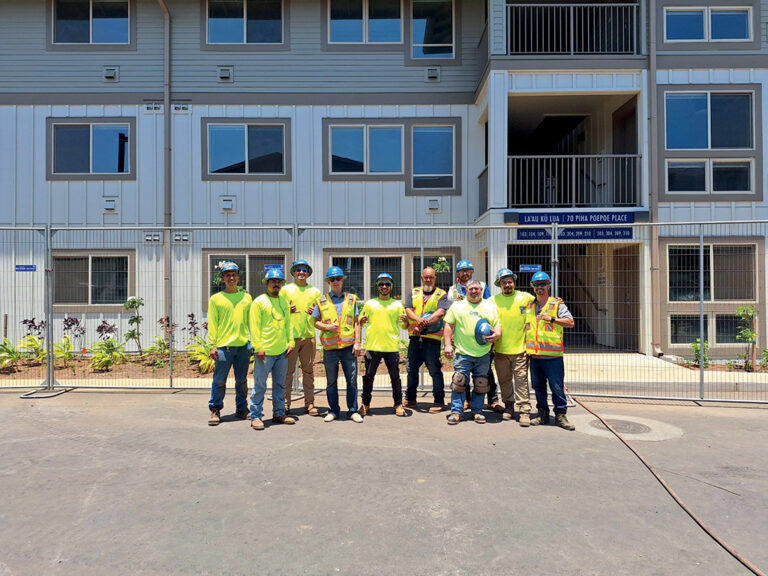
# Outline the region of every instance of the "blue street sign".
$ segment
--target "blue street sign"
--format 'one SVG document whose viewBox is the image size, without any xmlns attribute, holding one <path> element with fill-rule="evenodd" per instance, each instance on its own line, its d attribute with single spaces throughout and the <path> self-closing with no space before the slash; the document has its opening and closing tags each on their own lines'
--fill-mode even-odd
<svg viewBox="0 0 768 576">
<path fill-rule="evenodd" d="M 635 222 L 635 212 L 629 211 L 623 212 L 551 212 L 529 213 L 519 213 L 517 222 L 521 225 L 550 224 L 556 222 L 560 224 L 630 224 Z"/>
<path fill-rule="evenodd" d="M 598 240 L 619 239 L 624 240 L 633 238 L 633 232 L 632 228 L 609 228 L 598 227 L 594 228 L 567 228 L 559 231 L 558 236 L 558 240 Z M 548 229 L 537 228 L 531 229 L 521 229 L 517 231 L 517 236 L 518 240 L 547 240 L 551 239 L 551 235 Z"/>
<path fill-rule="evenodd" d="M 537 264 L 524 264 L 519 266 L 519 272 L 524 273 L 528 273 L 533 272 L 533 273 L 541 271 L 542 266 Z"/>
<path fill-rule="evenodd" d="M 36 272 L 36 265 L 32 264 L 33 265 L 28 265 L 16 264 L 15 267 L 15 271 L 18 272 Z"/>
<path fill-rule="evenodd" d="M 268 264 L 264 265 L 264 270 L 265 274 L 269 271 L 273 269 L 278 269 L 284 272 L 284 265 L 278 264 Z"/>
</svg>

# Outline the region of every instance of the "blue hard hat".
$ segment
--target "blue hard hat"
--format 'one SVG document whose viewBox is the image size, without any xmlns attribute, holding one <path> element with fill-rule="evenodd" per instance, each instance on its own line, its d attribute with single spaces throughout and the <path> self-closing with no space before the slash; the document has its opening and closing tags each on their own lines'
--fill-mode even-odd
<svg viewBox="0 0 768 576">
<path fill-rule="evenodd" d="M 384 272 L 384 273 L 379 274 L 377 278 L 376 279 L 376 284 L 378 285 L 381 280 L 389 280 L 391 284 L 393 281 L 392 276 L 388 273 Z"/>
<path fill-rule="evenodd" d="M 268 270 L 265 276 L 262 280 L 262 283 L 265 284 L 267 283 L 269 279 L 276 279 L 285 280 L 285 276 L 282 267 L 277 268 L 272 268 Z"/>
<path fill-rule="evenodd" d="M 326 279 L 335 278 L 337 277 L 346 278 L 343 270 L 338 266 L 331 266 L 326 273 Z"/>
<path fill-rule="evenodd" d="M 458 271 L 465 270 L 474 270 L 474 266 L 472 264 L 469 260 L 464 259 L 459 261 L 456 267 L 457 272 Z"/>
<path fill-rule="evenodd" d="M 437 323 L 429 325 L 422 331 L 421 335 L 427 334 L 431 334 L 439 332 L 443 329 L 444 324 L 444 320 L 441 318 Z M 432 313 L 426 312 L 421 315 L 421 318 L 427 318 L 431 317 Z"/>
<path fill-rule="evenodd" d="M 543 271 L 540 271 L 535 273 L 531 279 L 531 283 L 533 286 L 533 283 L 538 282 L 545 281 L 549 283 L 551 283 L 552 282 L 550 277 L 547 273 Z"/>
<path fill-rule="evenodd" d="M 225 261 L 219 265 L 220 272 L 230 271 L 234 271 L 239 272 L 239 266 L 235 263 L 231 261 Z"/>
<path fill-rule="evenodd" d="M 495 281 L 494 283 L 496 287 L 500 286 L 500 282 L 502 278 L 508 276 L 512 276 L 513 280 L 517 281 L 517 275 L 513 271 L 508 268 L 502 268 L 497 272 Z"/>
<path fill-rule="evenodd" d="M 308 275 L 311 276 L 313 271 L 312 268 L 307 261 L 302 259 L 297 259 L 292 265 L 289 272 L 293 275 L 296 268 L 301 266 L 307 268 L 309 273 Z"/>
<path fill-rule="evenodd" d="M 477 322 L 475 328 L 475 338 L 478 344 L 484 345 L 489 343 L 485 339 L 485 337 L 489 336 L 493 333 L 493 329 L 490 323 L 484 318 L 480 318 Z"/>
</svg>

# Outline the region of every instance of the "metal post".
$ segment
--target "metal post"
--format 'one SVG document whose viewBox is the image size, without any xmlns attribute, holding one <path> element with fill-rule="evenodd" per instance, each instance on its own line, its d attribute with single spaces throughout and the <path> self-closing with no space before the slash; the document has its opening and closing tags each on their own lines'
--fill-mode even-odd
<svg viewBox="0 0 768 576">
<path fill-rule="evenodd" d="M 424 270 L 425 265 L 424 260 L 424 249 L 423 232 L 423 228 L 420 228 L 419 233 L 420 257 L 420 272 Z M 419 382 L 418 389 L 423 391 L 424 385 L 424 364 L 422 363 L 419 370 Z M 413 284 L 416 285 L 417 279 L 413 279 Z"/>
<path fill-rule="evenodd" d="M 699 395 L 700 399 L 704 399 L 704 358 L 705 354 L 704 313 L 704 237 L 703 226 L 699 224 L 699 282 L 700 286 L 699 293 L 699 332 L 700 336 L 699 341 L 700 388 Z"/>
<path fill-rule="evenodd" d="M 173 320 L 174 316 L 173 309 L 173 273 L 174 251 L 174 243 L 173 230 L 166 236 L 169 243 L 169 257 L 167 261 L 168 269 L 168 301 L 167 305 L 168 313 L 168 328 L 169 332 L 168 336 L 169 354 L 169 384 L 170 388 L 174 388 L 173 377 L 174 334 L 173 326 L 174 326 Z"/>
<path fill-rule="evenodd" d="M 558 275 L 559 261 L 558 238 L 558 222 L 552 222 L 552 233 L 551 231 L 552 239 L 551 256 L 552 268 L 551 272 L 552 280 L 552 290 L 550 295 L 555 295 L 559 294 L 559 280 Z"/>
<path fill-rule="evenodd" d="M 51 229 L 50 224 L 46 224 L 45 231 L 45 257 L 46 261 L 45 270 L 45 289 L 46 305 L 45 310 L 46 338 L 46 374 L 45 387 L 47 391 L 52 391 L 55 383 L 54 372 L 53 321 L 53 269 L 52 252 Z"/>
</svg>

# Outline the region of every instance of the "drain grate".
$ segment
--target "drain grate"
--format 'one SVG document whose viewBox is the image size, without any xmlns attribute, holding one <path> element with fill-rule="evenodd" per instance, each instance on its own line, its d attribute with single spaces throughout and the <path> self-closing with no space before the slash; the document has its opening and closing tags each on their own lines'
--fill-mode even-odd
<svg viewBox="0 0 768 576">
<path fill-rule="evenodd" d="M 646 434 L 652 431 L 651 427 L 639 423 L 626 420 L 612 419 L 606 419 L 606 422 L 618 432 L 622 434 Z M 590 425 L 594 428 L 604 431 L 608 431 L 605 425 L 598 420 L 591 420 Z"/>
</svg>

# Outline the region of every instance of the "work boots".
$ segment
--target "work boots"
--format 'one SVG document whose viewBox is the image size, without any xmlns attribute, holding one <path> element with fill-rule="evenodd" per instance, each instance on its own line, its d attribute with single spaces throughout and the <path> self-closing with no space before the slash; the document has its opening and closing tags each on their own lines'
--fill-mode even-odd
<svg viewBox="0 0 768 576">
<path fill-rule="evenodd" d="M 215 426 L 219 424 L 221 420 L 220 413 L 220 409 L 214 409 L 213 411 L 212 409 L 208 420 L 208 425 L 211 426 Z"/>
<path fill-rule="evenodd" d="M 575 430 L 575 426 L 570 423 L 565 413 L 557 413 L 556 416 L 556 425 L 566 430 L 572 431 Z"/>
<path fill-rule="evenodd" d="M 531 419 L 530 423 L 532 426 L 543 425 L 548 424 L 549 420 L 549 412 L 542 409 L 538 409 L 538 415 L 532 419 Z"/>
</svg>

